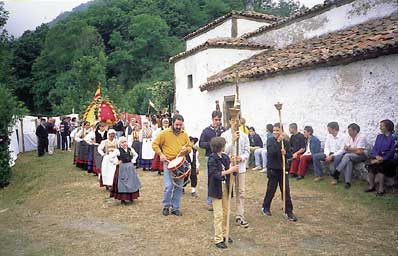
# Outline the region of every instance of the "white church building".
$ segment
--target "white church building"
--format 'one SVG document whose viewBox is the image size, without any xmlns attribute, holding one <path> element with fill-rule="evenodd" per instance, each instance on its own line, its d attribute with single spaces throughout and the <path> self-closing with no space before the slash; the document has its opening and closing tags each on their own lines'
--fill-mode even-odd
<svg viewBox="0 0 398 256">
<path fill-rule="evenodd" d="M 349 123 L 357 123 L 372 143 L 379 132 L 378 125 L 382 119 L 391 119 L 394 123 L 398 122 L 398 5 L 396 0 L 331 0 L 285 19 L 250 11 L 228 13 L 185 37 L 187 50 L 169 59 L 174 64 L 175 80 L 175 108 L 185 117 L 185 126 L 188 134 L 198 137 L 203 129 L 211 123 L 211 113 L 215 108 L 215 100 L 219 101 L 224 117 L 224 126 L 227 122 L 228 109 L 233 103 L 236 84 L 238 84 L 241 104 L 241 115 L 246 118 L 248 126 L 253 126 L 260 135 L 264 135 L 266 124 L 278 122 L 278 114 L 273 104 L 283 102 L 282 117 L 284 125 L 296 122 L 302 130 L 305 125 L 311 125 L 314 129 L 314 134 L 324 141 L 327 132 L 326 128 L 327 122 L 338 121 L 341 131 L 346 132 Z"/>
</svg>

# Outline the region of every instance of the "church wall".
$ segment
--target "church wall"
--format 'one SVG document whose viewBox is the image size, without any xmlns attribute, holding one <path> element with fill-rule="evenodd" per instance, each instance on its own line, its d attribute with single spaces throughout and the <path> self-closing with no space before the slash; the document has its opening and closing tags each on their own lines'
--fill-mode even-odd
<svg viewBox="0 0 398 256">
<path fill-rule="evenodd" d="M 228 67 L 235 63 L 248 58 L 253 55 L 260 52 L 260 50 L 225 49 L 218 48 L 210 48 L 180 60 L 175 63 L 175 80 L 176 92 L 175 96 L 176 104 L 176 109 L 179 110 L 186 120 L 186 127 L 189 134 L 199 136 L 202 129 L 203 123 L 209 123 L 211 119 L 211 113 L 215 108 L 215 99 L 208 98 L 207 92 L 200 92 L 199 86 L 207 81 L 207 77 L 208 77 Z M 188 75 L 192 74 L 193 88 L 188 89 Z"/>
<path fill-rule="evenodd" d="M 204 43 L 209 39 L 217 38 L 220 37 L 224 37 L 231 38 L 231 29 L 232 23 L 231 18 L 229 18 L 219 25 L 208 31 L 192 38 L 187 40 L 186 43 L 186 51 L 187 51 L 199 45 Z"/>
<path fill-rule="evenodd" d="M 250 40 L 279 48 L 311 38 L 350 27 L 373 19 L 380 18 L 393 14 L 393 13 L 398 14 L 398 2 L 395 0 L 356 0 L 351 3 L 337 7 L 325 12 L 310 18 L 295 22 L 289 25 L 253 36 Z"/>
<path fill-rule="evenodd" d="M 398 54 L 361 61 L 346 65 L 327 67 L 278 76 L 262 80 L 253 81 L 240 84 L 240 90 L 242 110 L 242 115 L 246 118 L 248 126 L 253 126 L 261 136 L 265 134 L 265 127 L 267 123 L 274 123 L 278 121 L 278 114 L 273 104 L 279 101 L 283 103 L 282 116 L 285 129 L 289 123 L 296 122 L 302 132 L 304 125 L 311 125 L 314 129 L 314 135 L 324 141 L 327 133 L 326 126 L 328 122 L 337 121 L 340 125 L 340 131 L 346 133 L 348 124 L 355 122 L 361 127 L 361 131 L 367 135 L 369 143 L 373 144 L 376 136 L 379 132 L 379 121 L 390 118 L 395 124 L 398 120 L 398 62 Z M 235 86 L 227 86 L 216 90 L 203 93 L 202 101 L 196 103 L 200 111 L 194 111 L 186 115 L 191 122 L 190 127 L 202 127 L 209 123 L 211 111 L 214 107 L 214 102 L 217 98 L 222 106 L 224 96 L 235 95 Z"/>
<path fill-rule="evenodd" d="M 264 22 L 260 22 L 252 20 L 244 19 L 237 19 L 237 36 L 239 37 L 244 34 L 250 32 L 254 31 L 259 28 L 266 25 L 270 24 L 271 23 Z"/>
</svg>

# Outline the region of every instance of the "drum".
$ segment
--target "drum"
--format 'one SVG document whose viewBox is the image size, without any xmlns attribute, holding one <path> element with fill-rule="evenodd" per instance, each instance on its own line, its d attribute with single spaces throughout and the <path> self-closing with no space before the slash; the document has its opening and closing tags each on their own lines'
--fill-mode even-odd
<svg viewBox="0 0 398 256">
<path fill-rule="evenodd" d="M 180 156 L 173 160 L 168 163 L 167 168 L 170 172 L 172 177 L 173 183 L 175 186 L 182 187 L 191 181 L 189 179 L 191 171 L 191 167 L 188 161 L 186 161 L 185 157 Z M 177 184 L 176 182 L 185 178 L 188 177 L 188 179 L 184 181 L 182 185 Z"/>
<path fill-rule="evenodd" d="M 186 160 L 184 156 L 180 156 L 172 160 L 168 163 L 167 168 L 168 170 L 173 171 L 182 166 Z"/>
</svg>

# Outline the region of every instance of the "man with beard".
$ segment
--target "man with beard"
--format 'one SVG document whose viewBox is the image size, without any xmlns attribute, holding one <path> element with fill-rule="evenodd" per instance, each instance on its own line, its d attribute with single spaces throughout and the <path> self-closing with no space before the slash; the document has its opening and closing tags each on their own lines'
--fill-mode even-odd
<svg viewBox="0 0 398 256">
<path fill-rule="evenodd" d="M 179 209 L 182 192 L 183 179 L 177 180 L 173 183 L 171 171 L 167 168 L 169 161 L 173 160 L 179 156 L 184 156 L 189 153 L 192 149 L 188 135 L 182 128 L 184 124 L 184 119 L 182 115 L 177 114 L 173 116 L 172 122 L 172 126 L 162 131 L 153 142 L 152 145 L 153 150 L 160 156 L 160 160 L 164 162 L 164 190 L 162 203 L 163 205 L 163 215 L 166 216 L 170 214 L 170 207 L 172 215 L 181 216 L 183 215 Z"/>
</svg>

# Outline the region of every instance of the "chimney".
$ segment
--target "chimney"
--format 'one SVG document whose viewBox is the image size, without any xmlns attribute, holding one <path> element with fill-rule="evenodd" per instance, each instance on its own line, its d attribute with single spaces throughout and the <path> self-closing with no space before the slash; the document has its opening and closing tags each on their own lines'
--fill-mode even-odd
<svg viewBox="0 0 398 256">
<path fill-rule="evenodd" d="M 253 0 L 245 0 L 246 4 L 245 3 L 246 7 L 245 10 L 248 11 L 254 11 L 253 2 Z"/>
</svg>

